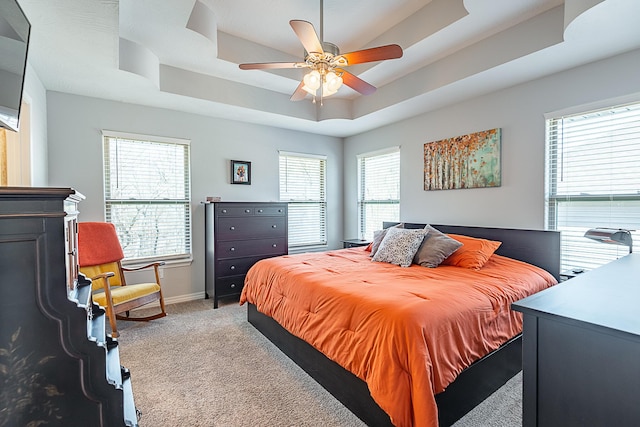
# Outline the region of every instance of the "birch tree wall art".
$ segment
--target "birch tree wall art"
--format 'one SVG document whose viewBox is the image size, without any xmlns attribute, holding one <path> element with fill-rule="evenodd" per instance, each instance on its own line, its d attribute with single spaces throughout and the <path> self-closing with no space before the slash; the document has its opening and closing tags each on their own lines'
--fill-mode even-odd
<svg viewBox="0 0 640 427">
<path fill-rule="evenodd" d="M 472 188 L 497 187 L 501 186 L 501 129 L 497 128 L 432 142 L 424 143 L 424 191 Z"/>
</svg>

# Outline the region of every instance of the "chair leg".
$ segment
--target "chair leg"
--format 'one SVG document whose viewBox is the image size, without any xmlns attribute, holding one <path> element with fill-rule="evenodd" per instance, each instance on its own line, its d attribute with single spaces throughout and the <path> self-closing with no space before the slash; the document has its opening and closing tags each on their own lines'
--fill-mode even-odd
<svg viewBox="0 0 640 427">
<path fill-rule="evenodd" d="M 108 317 L 112 332 L 111 334 L 113 338 L 118 338 L 119 334 L 117 330 L 117 325 L 116 316 L 113 311 L 113 309 L 110 304 L 107 304 L 106 311 L 107 317 Z"/>
<path fill-rule="evenodd" d="M 119 332 L 117 331 L 117 327 L 116 316 L 108 316 L 109 321 L 111 328 L 111 332 L 112 330 L 111 336 L 114 338 L 118 338 L 119 336 Z"/>
<path fill-rule="evenodd" d="M 112 337 L 117 338 L 119 337 L 119 333 L 117 330 L 117 325 L 115 316 L 113 317 L 109 317 L 110 324 L 112 331 Z"/>
<path fill-rule="evenodd" d="M 164 300 L 162 292 L 162 290 L 161 288 L 159 292 L 160 296 L 159 300 L 161 311 L 162 313 L 166 315 L 165 304 L 164 305 Z"/>
</svg>

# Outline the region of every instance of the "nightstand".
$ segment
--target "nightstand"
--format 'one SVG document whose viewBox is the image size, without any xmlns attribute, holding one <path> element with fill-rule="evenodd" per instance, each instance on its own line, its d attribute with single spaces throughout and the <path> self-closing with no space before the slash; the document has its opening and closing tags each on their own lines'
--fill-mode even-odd
<svg viewBox="0 0 640 427">
<path fill-rule="evenodd" d="M 576 268 L 575 269 L 571 269 L 563 271 L 560 274 L 560 282 L 565 281 L 573 278 L 581 274 L 582 274 L 587 270 Z"/>
<path fill-rule="evenodd" d="M 358 239 L 345 239 L 347 240 L 342 240 L 343 244 L 343 248 L 349 248 L 365 246 L 369 245 L 370 241 Z"/>
</svg>

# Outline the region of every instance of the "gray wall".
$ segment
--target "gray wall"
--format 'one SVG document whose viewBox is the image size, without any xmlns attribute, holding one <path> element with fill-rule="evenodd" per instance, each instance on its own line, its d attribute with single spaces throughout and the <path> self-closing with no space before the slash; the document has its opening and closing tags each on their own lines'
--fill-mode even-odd
<svg viewBox="0 0 640 427">
<path fill-rule="evenodd" d="M 29 130 L 30 144 L 29 150 L 30 156 L 30 164 L 31 186 L 48 186 L 48 172 L 47 117 L 47 93 L 39 78 L 31 66 L 27 64 L 26 71 L 23 101 L 30 105 L 31 126 Z"/>
<path fill-rule="evenodd" d="M 101 130 L 106 130 L 191 139 L 192 227 L 193 264 L 186 267 L 165 268 L 163 285 L 165 296 L 172 302 L 198 297 L 204 294 L 204 209 L 201 203 L 208 196 L 221 196 L 223 201 L 273 201 L 279 198 L 278 165 L 278 150 L 327 155 L 328 228 L 330 248 L 340 247 L 343 232 L 342 223 L 342 163 L 342 139 L 206 117 L 173 111 L 54 92 L 47 92 L 49 162 L 49 186 L 71 186 L 86 196 L 80 207 L 80 221 L 104 221 Z M 230 185 L 230 159 L 252 161 L 252 185 Z"/>
<path fill-rule="evenodd" d="M 192 143 L 192 163 L 193 237 L 194 263 L 189 267 L 167 268 L 165 272 L 166 295 L 175 302 L 199 296 L 204 287 L 203 227 L 204 214 L 201 202 L 208 195 L 220 196 L 225 200 L 278 200 L 278 149 L 328 155 L 328 183 L 330 248 L 340 247 L 340 238 L 357 236 L 357 199 L 356 158 L 358 154 L 401 145 L 401 220 L 407 221 L 539 229 L 544 228 L 544 179 L 545 113 L 587 104 L 615 102 L 621 97 L 640 100 L 640 51 L 635 51 L 453 105 L 346 139 L 335 138 L 205 117 L 171 111 L 47 91 L 48 133 L 48 186 L 73 186 L 88 197 L 81 207 L 81 220 L 103 220 L 101 129 L 190 139 Z M 423 143 L 495 127 L 502 127 L 502 186 L 497 188 L 438 191 L 423 191 Z M 252 160 L 253 186 L 238 186 L 229 184 L 229 159 Z"/>
<path fill-rule="evenodd" d="M 427 222 L 445 224 L 544 229 L 544 194 L 545 114 L 576 106 L 609 100 L 615 104 L 620 96 L 640 101 L 640 51 L 635 51 L 463 102 L 346 139 L 344 153 L 345 235 L 357 236 L 357 155 L 401 144 L 401 220 L 409 222 Z M 502 129 L 502 186 L 497 188 L 429 191 L 423 191 L 423 143 L 498 127 Z"/>
</svg>

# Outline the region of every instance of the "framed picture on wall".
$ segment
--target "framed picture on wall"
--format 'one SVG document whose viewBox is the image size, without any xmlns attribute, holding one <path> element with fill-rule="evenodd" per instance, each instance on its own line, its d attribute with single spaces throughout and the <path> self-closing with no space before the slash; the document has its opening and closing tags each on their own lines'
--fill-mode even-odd
<svg viewBox="0 0 640 427">
<path fill-rule="evenodd" d="M 231 160 L 231 184 L 242 184 L 251 185 L 251 162 L 245 161 L 235 160 Z"/>
</svg>

